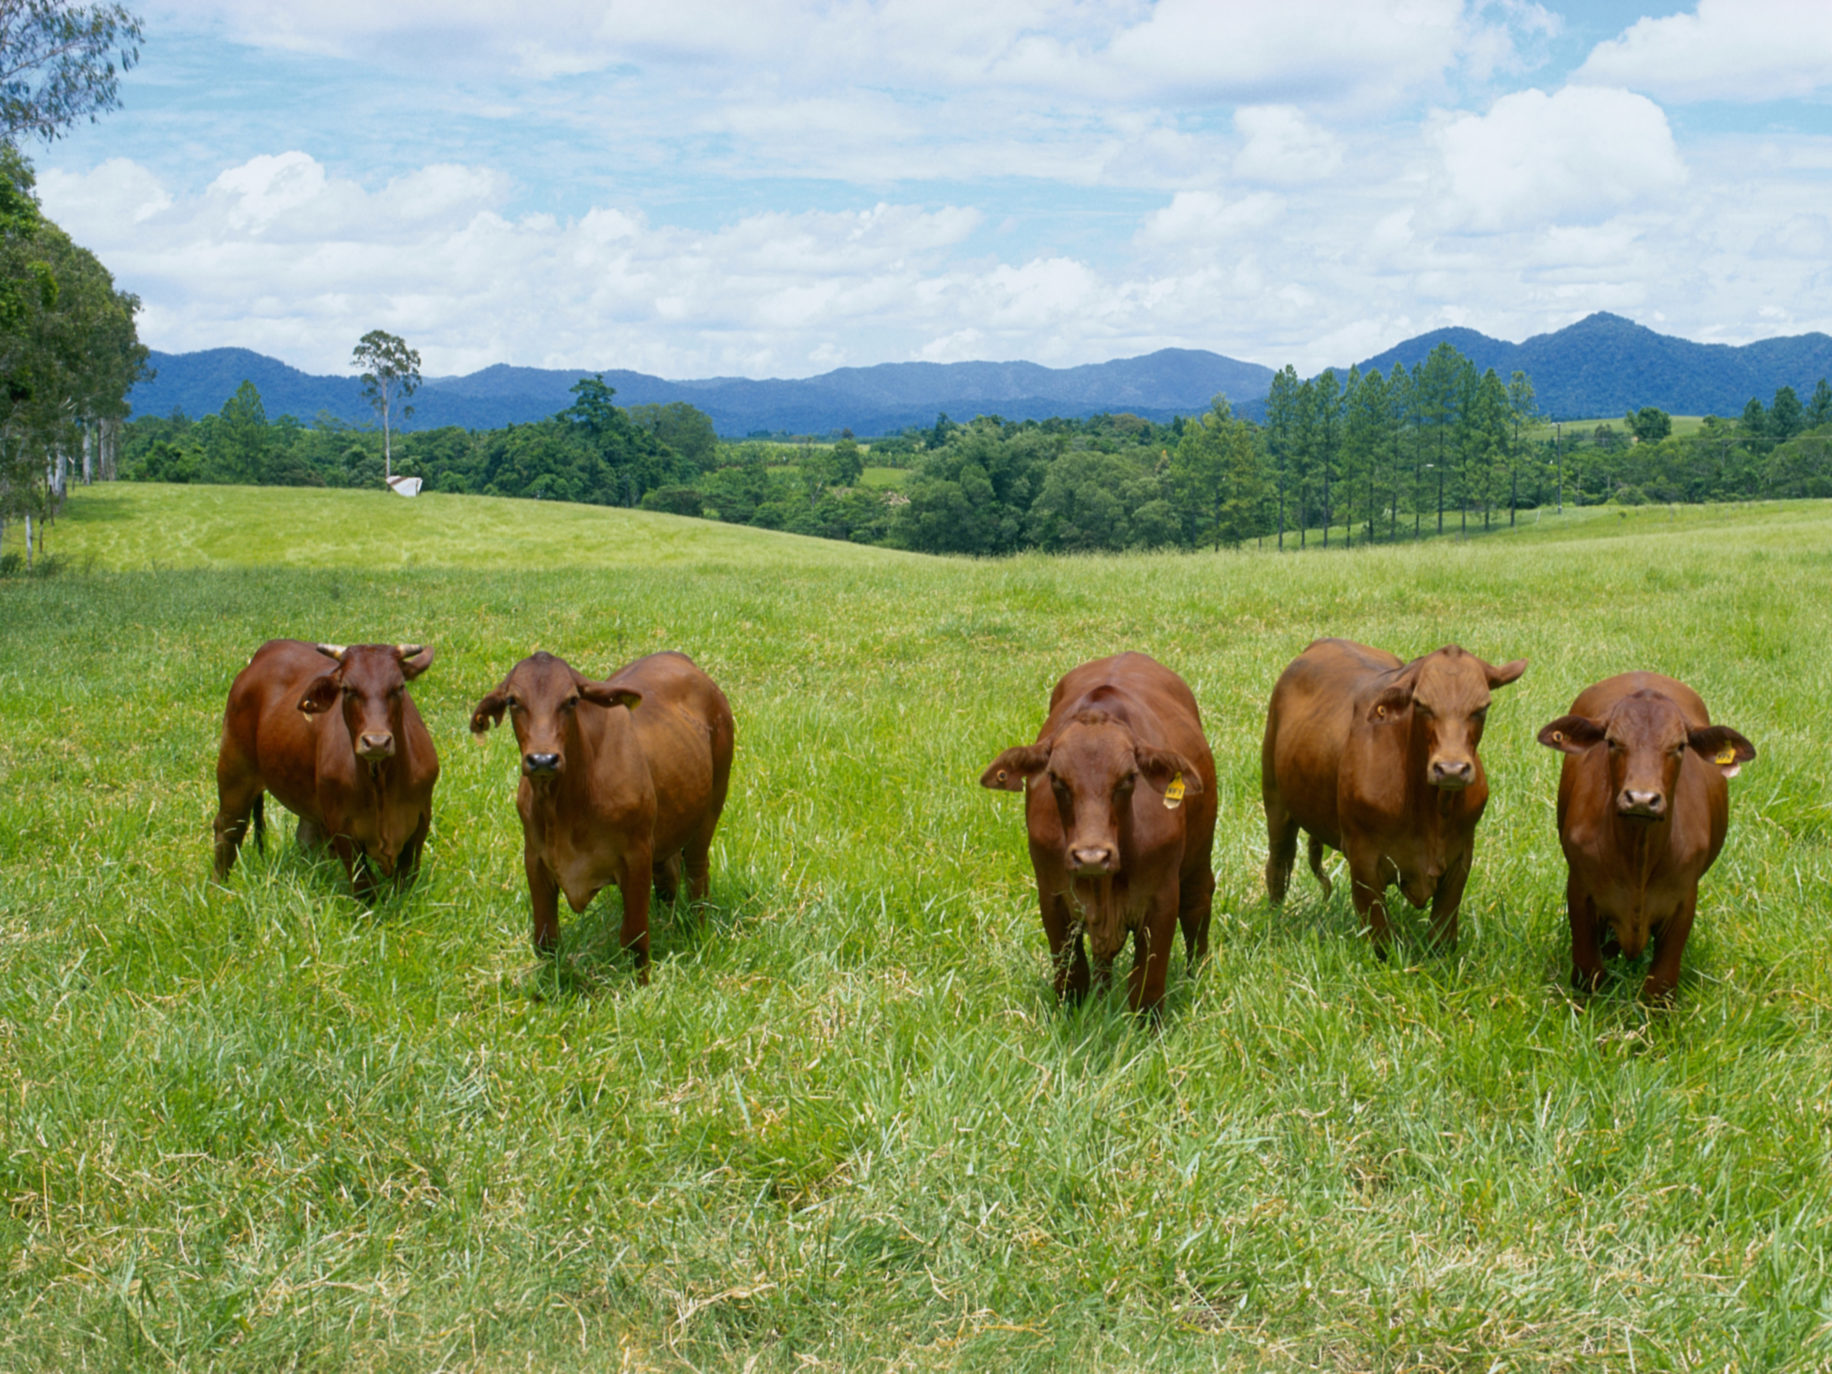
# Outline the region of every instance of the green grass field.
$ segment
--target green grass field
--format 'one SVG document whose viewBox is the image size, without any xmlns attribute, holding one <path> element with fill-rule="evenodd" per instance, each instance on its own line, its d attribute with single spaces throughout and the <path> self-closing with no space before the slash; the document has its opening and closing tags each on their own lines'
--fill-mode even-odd
<svg viewBox="0 0 1832 1374">
<path fill-rule="evenodd" d="M 66 572 L 0 584 L 0 1369 L 942 1369 L 1807 1370 L 1832 1366 L 1832 872 L 1825 739 L 1832 680 L 1832 510 L 1822 504 L 1577 513 L 1468 543 L 1317 553 L 943 561 L 620 510 L 382 493 L 122 487 L 78 491 L 48 540 Z M 1271 682 L 1311 637 L 1334 632 L 1413 654 L 1451 640 L 1529 671 L 1497 696 L 1483 750 L 1493 783 L 1456 954 L 1377 960 L 1356 933 L 1345 882 L 1327 904 L 1302 869 L 1282 915 L 1264 904 L 1257 744 Z M 1033 738 L 1054 678 L 1077 661 L 1132 646 L 1182 671 L 1202 704 L 1222 786 L 1212 962 L 1193 978 L 1176 958 L 1162 1031 L 1136 1025 L 1119 997 L 1070 1012 L 1052 1004 L 1017 798 L 974 785 L 999 748 Z M 572 917 L 556 961 L 531 953 L 509 740 L 468 741 L 468 709 L 519 657 L 540 646 L 596 673 L 664 645 L 687 649 L 726 687 L 738 719 L 738 759 L 706 907 L 658 914 L 654 983 L 639 988 L 615 949 L 616 895 Z M 1676 1008 L 1644 1011 L 1631 967 L 1586 1006 L 1572 1002 L 1552 799 L 1559 760 L 1532 737 L 1584 684 L 1632 666 L 1681 675 L 1761 751 L 1733 786 L 1731 841 L 1706 883 Z M 444 758 L 425 873 L 415 890 L 365 910 L 334 866 L 302 860 L 284 814 L 222 889 L 207 882 L 214 750 L 226 686 L 257 643 L 273 636 L 429 641 L 439 657 L 414 691 Z"/>
</svg>

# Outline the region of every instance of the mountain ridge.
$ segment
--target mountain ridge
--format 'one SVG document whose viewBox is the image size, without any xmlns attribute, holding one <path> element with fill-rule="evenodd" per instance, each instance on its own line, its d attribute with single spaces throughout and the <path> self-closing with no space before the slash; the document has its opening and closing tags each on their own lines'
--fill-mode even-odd
<svg viewBox="0 0 1832 1374">
<path fill-rule="evenodd" d="M 1226 394 L 1240 413 L 1259 419 L 1273 369 L 1199 349 L 1166 348 L 1144 355 L 1058 369 L 1028 362 L 892 363 L 846 367 L 805 379 L 714 378 L 671 380 L 627 369 L 545 369 L 500 363 L 460 376 L 426 378 L 414 398 L 415 412 L 403 428 L 491 428 L 543 419 L 571 405 L 571 388 L 579 379 L 601 374 L 623 406 L 687 401 L 709 414 L 721 436 L 786 433 L 878 435 L 933 423 L 939 412 L 963 421 L 977 414 L 998 414 L 1007 419 L 1079 418 L 1124 410 L 1158 421 L 1205 410 L 1215 395 Z M 1396 362 L 1411 368 L 1441 342 L 1451 342 L 1480 369 L 1492 367 L 1505 379 L 1516 369 L 1533 379 L 1541 412 L 1559 420 L 1611 416 L 1649 404 L 1677 414 L 1739 414 L 1751 395 L 1767 401 L 1779 386 L 1791 385 L 1804 399 L 1820 376 L 1832 376 L 1832 337 L 1819 332 L 1759 340 L 1745 345 L 1703 344 L 1658 332 L 1609 312 L 1596 312 L 1569 326 L 1511 343 L 1462 326 L 1432 330 L 1403 341 L 1357 364 L 1387 371 Z M 270 416 L 289 414 L 311 424 L 322 411 L 353 425 L 373 419 L 356 377 L 312 374 L 252 350 L 230 347 L 180 354 L 152 353 L 156 375 L 129 393 L 136 414 L 204 414 L 219 410 L 244 379 L 253 381 Z"/>
</svg>

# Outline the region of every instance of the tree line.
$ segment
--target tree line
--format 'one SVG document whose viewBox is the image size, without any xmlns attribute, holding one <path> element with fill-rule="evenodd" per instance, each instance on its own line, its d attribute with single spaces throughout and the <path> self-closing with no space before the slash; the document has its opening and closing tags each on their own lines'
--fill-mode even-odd
<svg viewBox="0 0 1832 1374">
<path fill-rule="evenodd" d="M 790 532 L 938 553 L 979 554 L 1237 546 L 1250 541 L 1277 548 L 1343 547 L 1489 529 L 1541 507 L 1832 496 L 1832 389 L 1823 381 L 1806 404 L 1786 387 L 1733 420 L 1712 418 L 1680 435 L 1664 412 L 1647 407 L 1615 423 L 1551 426 L 1538 417 L 1531 380 L 1517 371 L 1505 382 L 1444 342 L 1416 366 L 1299 378 L 1289 365 L 1273 379 L 1262 424 L 1243 419 L 1220 397 L 1205 414 L 1158 424 L 1130 414 L 1015 422 L 988 415 L 960 425 L 948 419 L 873 441 L 720 442 L 708 417 L 687 403 L 620 407 L 601 377 L 578 382 L 571 407 L 544 421 L 475 432 L 452 427 L 394 435 L 394 471 L 422 478 L 429 490 L 636 507 Z M 288 415 L 268 422 L 257 389 L 247 381 L 216 416 L 137 418 L 127 426 L 121 475 L 142 480 L 379 487 L 384 471 L 383 436 L 321 414 L 309 428 Z"/>
<path fill-rule="evenodd" d="M 109 270 L 41 213 L 32 166 L 18 145 L 26 135 L 51 140 L 83 117 L 91 118 L 118 105 L 118 77 L 137 60 L 141 22 L 120 5 L 73 6 L 56 0 L 35 0 L 28 4 L 0 5 L 0 536 L 9 520 L 24 522 L 23 561 L 28 569 L 42 549 L 45 525 L 62 503 L 74 472 L 84 481 L 113 476 L 131 384 L 143 374 L 147 355 L 135 332 L 138 297 L 117 289 Z"/>
</svg>

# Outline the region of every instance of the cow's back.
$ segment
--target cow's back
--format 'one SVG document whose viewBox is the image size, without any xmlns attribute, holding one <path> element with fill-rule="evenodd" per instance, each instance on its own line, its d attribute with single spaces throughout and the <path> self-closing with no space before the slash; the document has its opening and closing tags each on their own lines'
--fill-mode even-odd
<svg viewBox="0 0 1832 1374">
<path fill-rule="evenodd" d="M 319 725 L 314 721 L 327 719 L 342 723 L 336 711 L 314 718 L 297 709 L 306 688 L 331 665 L 314 646 L 290 638 L 264 642 L 231 685 L 225 712 L 223 737 L 218 766 L 219 774 L 238 768 L 252 771 L 283 805 L 298 815 L 319 819 L 315 780 Z"/>
<path fill-rule="evenodd" d="M 1276 803 L 1310 833 L 1339 848 L 1341 843 L 1338 803 L 1340 772 L 1358 701 L 1367 696 L 1375 684 L 1405 664 L 1393 654 L 1343 639 L 1321 639 L 1314 642 L 1282 672 L 1271 697 L 1262 747 L 1262 793 L 1269 810 Z"/>
<path fill-rule="evenodd" d="M 642 701 L 629 717 L 648 765 L 657 800 L 656 846 L 659 853 L 679 846 L 680 840 L 711 807 L 716 814 L 725 800 L 734 745 L 734 723 L 728 701 L 716 683 L 685 654 L 668 650 L 632 662 L 608 679 L 608 684 L 642 692 Z"/>
</svg>

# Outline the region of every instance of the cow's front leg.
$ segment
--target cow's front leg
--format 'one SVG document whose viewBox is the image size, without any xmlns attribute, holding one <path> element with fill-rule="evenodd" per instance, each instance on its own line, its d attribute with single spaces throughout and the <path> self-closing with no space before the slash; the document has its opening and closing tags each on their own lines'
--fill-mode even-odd
<svg viewBox="0 0 1832 1374">
<path fill-rule="evenodd" d="M 1574 872 L 1569 874 L 1567 885 L 1568 916 L 1572 943 L 1572 985 L 1575 991 L 1595 993 L 1604 980 L 1605 972 L 1598 946 L 1594 903 Z"/>
<path fill-rule="evenodd" d="M 1129 1005 L 1134 1012 L 1156 1015 L 1163 999 L 1178 913 L 1178 892 L 1174 877 L 1154 895 L 1144 918 L 1133 931 L 1134 961 L 1128 980 Z"/>
<path fill-rule="evenodd" d="M 639 852 L 633 850 L 624 856 L 618 883 L 623 898 L 623 915 L 620 939 L 621 946 L 632 953 L 640 984 L 648 984 L 650 976 L 650 940 L 649 919 L 650 895 L 654 874 L 651 853 L 645 848 Z"/>
<path fill-rule="evenodd" d="M 1392 938 L 1380 852 L 1345 841 L 1351 879 L 1352 897 L 1361 928 L 1368 932 L 1377 954 L 1383 960 L 1387 958 Z"/>
<path fill-rule="evenodd" d="M 532 845 L 525 845 L 524 860 L 530 896 L 532 923 L 532 942 L 537 952 L 544 955 L 552 954 L 559 945 L 558 890 L 555 880 Z"/>
<path fill-rule="evenodd" d="M 1071 918 L 1065 897 L 1039 885 L 1041 916 L 1050 948 L 1055 992 L 1059 1000 L 1081 1001 L 1089 989 L 1090 971 L 1079 927 Z"/>
<path fill-rule="evenodd" d="M 1431 939 L 1439 950 L 1449 950 L 1458 942 L 1458 913 L 1471 866 L 1473 851 L 1466 849 L 1442 876 L 1433 894 L 1431 912 Z"/>
<path fill-rule="evenodd" d="M 1655 936 L 1655 953 L 1649 972 L 1640 991 L 1643 1002 L 1656 1003 L 1671 1000 L 1679 979 L 1681 956 L 1695 916 L 1696 891 L 1683 901 L 1678 909 Z"/>
</svg>

